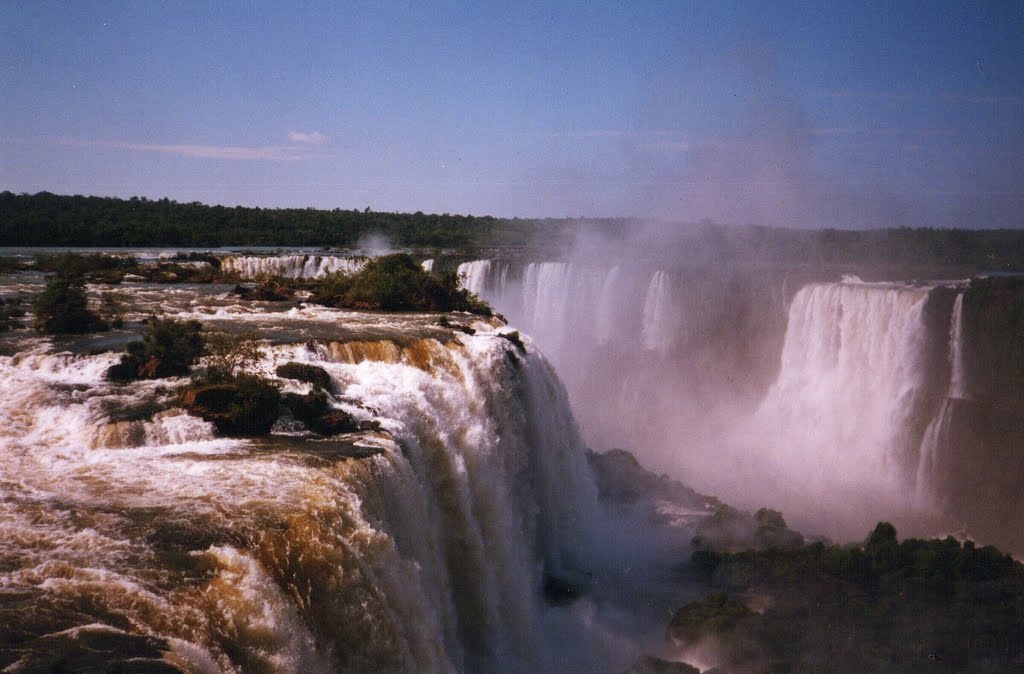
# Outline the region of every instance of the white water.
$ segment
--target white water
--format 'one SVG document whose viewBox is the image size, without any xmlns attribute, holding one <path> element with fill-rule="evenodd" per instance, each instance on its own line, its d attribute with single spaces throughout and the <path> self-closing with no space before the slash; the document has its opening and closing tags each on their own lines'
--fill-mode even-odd
<svg viewBox="0 0 1024 674">
<path fill-rule="evenodd" d="M 672 347 L 675 336 L 676 327 L 674 323 L 675 316 L 672 305 L 671 292 L 667 273 L 663 271 L 656 271 L 652 277 L 646 293 L 643 310 L 642 339 L 645 348 L 656 351 L 665 352 Z"/>
<path fill-rule="evenodd" d="M 663 615 L 652 625 L 585 600 L 569 607 L 550 607 L 541 596 L 545 574 L 583 585 L 624 565 L 642 579 L 641 546 L 608 552 L 608 541 L 624 531 L 599 508 L 582 441 L 558 377 L 525 334 L 525 353 L 481 322 L 475 336 L 446 331 L 445 341 L 413 337 L 430 317 L 362 315 L 316 307 L 273 313 L 198 298 L 183 289 L 162 299 L 175 304 L 174 315 L 295 332 L 302 326 L 365 331 L 371 337 L 281 344 L 269 349 L 262 370 L 293 359 L 325 367 L 334 381 L 334 405 L 381 425 L 382 433 L 367 432 L 344 441 L 383 450 L 367 458 L 336 458 L 331 445 L 312 439 L 301 445 L 218 439 L 212 426 L 174 408 L 173 380 L 112 385 L 102 375 L 118 356 L 53 353 L 47 339 L 0 362 L 0 381 L 8 393 L 0 405 L 0 601 L 10 601 L 43 621 L 19 666 L 30 669 L 34 651 L 68 638 L 87 621 L 94 629 L 167 638 L 172 650 L 165 658 L 193 671 L 618 671 L 639 654 L 638 635 L 663 629 Z M 112 413 L 147 401 L 171 408 L 148 419 L 111 422 Z M 18 614 L 0 609 L 0 634 L 14 632 Z M 616 584 L 593 588 L 606 602 L 616 598 Z M 678 531 L 672 560 L 682 553 L 690 533 Z M 398 341 L 377 336 L 388 329 Z"/>
<path fill-rule="evenodd" d="M 478 260 L 462 263 L 458 266 L 457 273 L 462 280 L 462 286 L 471 292 L 482 296 L 487 288 L 487 277 L 490 270 L 490 260 Z"/>
<path fill-rule="evenodd" d="M 946 378 L 925 355 L 935 348 L 923 312 L 933 287 L 861 282 L 857 277 L 803 286 L 786 306 L 785 278 L 712 277 L 632 266 L 552 262 L 529 263 L 519 268 L 500 260 L 481 260 L 462 266 L 474 288 L 517 325 L 535 337 L 563 376 L 588 443 L 595 447 L 625 446 L 634 450 L 645 463 L 745 507 L 778 506 L 799 517 L 800 523 L 833 536 L 860 535 L 879 518 L 933 507 L 913 502 L 923 470 L 948 418 L 949 409 L 929 387 Z M 950 398 L 964 385 L 957 301 L 951 319 Z M 826 509 L 853 513 L 848 519 L 821 515 Z M 785 321 L 770 322 L 783 312 L 789 313 Z"/>
<path fill-rule="evenodd" d="M 879 286 L 857 283 L 808 285 L 797 293 L 791 307 L 779 376 L 769 392 L 757 416 L 781 427 L 788 445 L 786 462 L 807 462 L 812 477 L 843 482 L 864 480 L 903 482 L 902 470 L 912 459 L 907 431 L 909 415 L 913 410 L 925 379 L 921 361 L 926 339 L 922 313 L 929 289 Z"/>
<path fill-rule="evenodd" d="M 238 273 L 244 278 L 255 278 L 275 275 L 290 278 L 314 278 L 337 272 L 352 274 L 358 271 L 366 264 L 366 258 L 331 255 L 296 254 L 294 255 L 260 256 L 230 256 L 222 258 L 221 262 L 223 270 Z"/>
</svg>

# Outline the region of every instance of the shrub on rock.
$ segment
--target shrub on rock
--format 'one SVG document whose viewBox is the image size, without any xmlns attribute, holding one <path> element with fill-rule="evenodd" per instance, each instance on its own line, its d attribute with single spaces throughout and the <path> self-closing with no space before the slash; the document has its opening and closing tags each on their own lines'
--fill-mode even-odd
<svg viewBox="0 0 1024 674">
<path fill-rule="evenodd" d="M 267 434 L 277 418 L 280 402 L 280 394 L 276 386 L 264 379 L 249 375 L 241 375 L 230 382 L 192 386 L 182 395 L 181 404 L 190 413 L 214 424 L 220 434 L 236 437 L 253 437 Z"/>
<path fill-rule="evenodd" d="M 137 379 L 153 379 L 174 376 L 182 376 L 188 374 L 191 367 L 200 357 L 203 348 L 202 325 L 197 321 L 180 321 L 173 319 L 152 318 L 147 325 L 142 340 L 129 343 L 119 363 L 108 369 L 107 378 L 116 381 L 129 381 Z"/>
<path fill-rule="evenodd" d="M 78 334 L 105 329 L 106 325 L 88 306 L 84 280 L 81 276 L 71 275 L 58 275 L 48 280 L 46 287 L 34 301 L 35 325 L 37 330 L 52 334 Z"/>
</svg>

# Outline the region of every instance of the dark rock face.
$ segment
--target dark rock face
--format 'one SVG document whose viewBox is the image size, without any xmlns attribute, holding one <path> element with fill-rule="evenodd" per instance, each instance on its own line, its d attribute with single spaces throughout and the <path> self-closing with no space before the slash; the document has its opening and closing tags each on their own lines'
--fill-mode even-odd
<svg viewBox="0 0 1024 674">
<path fill-rule="evenodd" d="M 105 375 L 108 380 L 116 382 L 125 383 L 132 381 L 138 378 L 138 364 L 131 362 L 126 362 L 123 358 L 122 361 L 108 368 Z"/>
<path fill-rule="evenodd" d="M 277 367 L 276 371 L 277 377 L 292 379 L 312 384 L 315 388 L 319 388 L 328 391 L 332 391 L 331 377 L 323 368 L 318 366 L 295 362 L 288 362 Z"/>
<path fill-rule="evenodd" d="M 293 292 L 288 288 L 272 282 L 262 283 L 253 286 L 238 284 L 231 292 L 236 295 L 241 299 L 249 301 L 287 301 L 293 299 Z"/>
<path fill-rule="evenodd" d="M 588 450 L 587 455 L 588 462 L 594 473 L 601 500 L 618 505 L 632 506 L 639 503 L 656 499 L 669 500 L 696 510 L 714 511 L 725 506 L 716 498 L 703 495 L 677 481 L 671 479 L 666 475 L 657 475 L 643 467 L 631 453 L 622 449 L 615 448 L 602 453 Z"/>
<path fill-rule="evenodd" d="M 570 604 L 579 598 L 583 593 L 583 588 L 581 588 L 566 578 L 548 573 L 544 575 L 543 588 L 542 587 L 544 597 L 547 602 L 554 605 L 565 605 Z"/>
<path fill-rule="evenodd" d="M 628 669 L 624 670 L 623 674 L 700 674 L 700 670 L 686 663 L 670 661 L 648 655 L 644 655 L 637 659 Z"/>
<path fill-rule="evenodd" d="M 274 386 L 261 380 L 241 379 L 233 383 L 215 384 L 190 387 L 182 397 L 181 404 L 188 412 L 214 424 L 222 435 L 238 437 L 250 437 L 268 434 L 277 417 L 280 400 L 280 394 Z"/>
<path fill-rule="evenodd" d="M 164 639 L 156 637 L 130 634 L 112 627 L 100 625 L 75 628 L 43 636 L 21 645 L 24 655 L 14 663 L 12 671 L 53 672 L 136 672 L 142 674 L 180 674 L 182 670 L 162 658 L 170 649 L 170 644 Z"/>
<path fill-rule="evenodd" d="M 327 395 L 321 389 L 305 395 L 290 393 L 284 394 L 282 401 L 284 405 L 291 413 L 294 418 L 300 421 L 313 432 L 327 436 L 364 430 L 375 430 L 376 424 L 361 423 L 349 414 L 330 405 Z"/>
<path fill-rule="evenodd" d="M 512 343 L 521 354 L 526 354 L 526 348 L 518 331 L 512 331 L 505 333 L 498 333 L 498 336 Z"/>
</svg>

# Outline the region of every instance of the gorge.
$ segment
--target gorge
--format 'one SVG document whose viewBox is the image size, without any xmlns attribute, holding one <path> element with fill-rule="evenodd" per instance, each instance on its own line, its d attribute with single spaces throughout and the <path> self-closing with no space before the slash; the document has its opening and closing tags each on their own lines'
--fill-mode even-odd
<svg viewBox="0 0 1024 674">
<path fill-rule="evenodd" d="M 623 671 L 645 654 L 676 660 L 683 655 L 662 637 L 672 611 L 705 592 L 678 567 L 721 520 L 750 530 L 733 544 L 779 529 L 771 512 L 751 518 L 666 478 L 644 477 L 613 500 L 594 453 L 625 446 L 646 465 L 748 510 L 780 508 L 794 528 L 843 542 L 857 540 L 880 518 L 916 535 L 956 534 L 1018 550 L 1019 425 L 1013 314 L 1003 311 L 1021 296 L 1017 278 L 1000 276 L 943 282 L 830 280 L 796 269 L 647 267 L 636 263 L 432 255 L 422 265 L 436 273 L 451 271 L 509 320 L 461 314 L 361 312 L 323 307 L 304 300 L 242 300 L 232 284 L 155 283 L 127 278 L 117 286 L 89 285 L 91 304 L 116 293 L 125 327 L 83 336 L 47 337 L 15 328 L 4 335 L 0 369 L 5 382 L 0 473 L 0 633 L 8 635 L 0 666 L 15 673 L 57 666 L 72 654 L 82 663 L 153 671 Z M 306 395 L 311 385 L 274 374 L 283 363 L 320 367 L 329 378 L 329 404 L 366 425 L 351 433 L 323 437 L 283 412 L 267 438 L 228 438 L 180 407 L 181 377 L 114 383 L 104 375 L 151 315 L 199 321 L 207 331 L 258 336 L 263 351 L 254 370 L 287 392 Z M 309 277 L 361 268 L 366 257 L 296 251 L 285 255 L 213 254 L 222 269 L 245 277 Z M 39 293 L 44 275 L 24 269 L 3 276 L 4 304 Z"/>
</svg>

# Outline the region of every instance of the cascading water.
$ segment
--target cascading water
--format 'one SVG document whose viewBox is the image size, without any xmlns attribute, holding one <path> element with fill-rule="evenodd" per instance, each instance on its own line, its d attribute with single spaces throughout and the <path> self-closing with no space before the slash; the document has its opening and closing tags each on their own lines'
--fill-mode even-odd
<svg viewBox="0 0 1024 674">
<path fill-rule="evenodd" d="M 457 269 L 458 275 L 463 279 L 462 285 L 471 292 L 483 296 L 487 286 L 487 282 L 491 264 L 490 260 L 477 260 L 460 264 Z"/>
<path fill-rule="evenodd" d="M 667 273 L 663 271 L 656 271 L 652 277 L 646 293 L 643 309 L 643 316 L 642 339 L 644 347 L 650 350 L 664 352 L 670 349 L 675 338 L 676 328 L 674 324 L 674 313 L 671 304 L 671 293 Z"/>
<path fill-rule="evenodd" d="M 281 276 L 289 278 L 314 278 L 337 272 L 354 273 L 360 270 L 366 263 L 366 258 L 329 255 L 297 254 L 293 255 L 259 256 L 244 255 L 224 257 L 220 262 L 225 271 L 236 272 L 244 278 L 255 278 L 263 276 Z"/>
<path fill-rule="evenodd" d="M 614 535 L 611 521 L 602 515 L 578 430 L 561 384 L 530 338 L 505 339 L 491 326 L 477 321 L 475 336 L 436 326 L 436 317 L 366 315 L 320 308 L 273 311 L 233 304 L 229 295 L 202 296 L 187 288 L 171 292 L 140 286 L 132 297 L 140 304 L 128 316 L 142 316 L 152 303 L 182 318 L 199 318 L 223 330 L 258 329 L 273 339 L 260 370 L 293 360 L 322 367 L 331 377 L 331 404 L 381 429 L 333 438 L 314 437 L 284 421 L 279 434 L 257 442 L 216 437 L 213 426 L 176 408 L 175 379 L 114 385 L 102 376 L 118 355 L 55 353 L 47 340 L 31 340 L 14 355 L 0 357 L 0 379 L 10 393 L 0 405 L 0 629 L 0 666 L 11 672 L 36 671 L 73 652 L 125 667 L 130 653 L 186 671 L 589 671 L 612 662 L 623 668 L 637 653 L 602 632 L 593 635 L 601 611 L 550 606 L 542 596 L 547 583 L 581 588 L 602 572 L 599 538 Z M 305 393 L 305 384 L 281 379 L 284 390 Z M 690 539 L 680 531 L 677 548 Z"/>
<path fill-rule="evenodd" d="M 922 314 L 930 289 L 849 282 L 809 285 L 798 292 L 792 303 L 778 378 L 769 391 L 757 417 L 782 430 L 783 462 L 804 465 L 812 481 L 875 485 L 888 483 L 894 489 L 906 484 L 906 470 L 916 464 L 916 442 L 910 434 L 910 419 L 918 404 L 925 381 L 922 356 L 927 338 Z"/>
<path fill-rule="evenodd" d="M 936 485 L 942 468 L 941 459 L 943 453 L 948 451 L 952 442 L 953 418 L 955 405 L 966 397 L 966 388 L 964 366 L 963 321 L 963 305 L 964 293 L 956 294 L 953 306 L 949 330 L 949 357 L 950 379 L 947 395 L 942 401 L 938 414 L 928 425 L 921 443 L 919 464 L 916 479 L 918 498 L 924 507 L 932 506 L 943 498 Z"/>
</svg>

